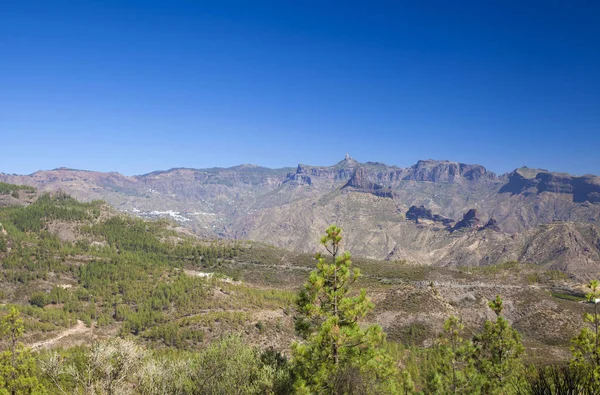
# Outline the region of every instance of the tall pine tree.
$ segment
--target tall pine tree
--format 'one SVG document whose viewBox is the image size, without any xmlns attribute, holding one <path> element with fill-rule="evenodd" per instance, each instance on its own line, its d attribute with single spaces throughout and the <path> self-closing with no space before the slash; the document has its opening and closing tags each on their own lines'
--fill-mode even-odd
<svg viewBox="0 0 600 395">
<path fill-rule="evenodd" d="M 477 371 L 473 357 L 474 347 L 472 342 L 463 339 L 462 334 L 464 326 L 457 317 L 453 316 L 445 320 L 443 334 L 438 339 L 435 350 L 436 354 L 435 368 L 427 379 L 427 384 L 428 392 L 434 394 L 453 394 L 476 393 L 480 392 L 481 381 L 480 376 Z"/>
<path fill-rule="evenodd" d="M 600 303 L 600 284 L 598 280 L 592 280 L 588 285 L 590 291 L 586 296 L 588 301 L 594 305 L 594 309 L 592 314 L 588 313 L 584 314 L 584 321 L 590 325 L 585 327 L 581 331 L 578 336 L 572 339 L 572 356 L 571 365 L 578 369 L 582 369 L 591 373 L 593 381 L 600 388 L 600 339 L 599 335 L 600 323 L 600 314 L 597 307 Z"/>
<path fill-rule="evenodd" d="M 521 359 L 524 349 L 520 335 L 501 314 L 503 309 L 503 303 L 500 297 L 496 296 L 495 300 L 489 302 L 489 306 L 497 316 L 496 321 L 485 321 L 483 332 L 473 337 L 475 348 L 474 356 L 476 360 L 476 366 L 485 379 L 483 391 L 489 394 L 496 393 L 505 394 L 521 379 L 524 367 Z"/>
<path fill-rule="evenodd" d="M 33 394 L 42 394 L 46 392 L 40 384 L 36 376 L 36 362 L 29 349 L 24 346 L 19 340 L 24 333 L 24 325 L 19 312 L 13 307 L 6 316 L 0 320 L 0 333 L 8 345 L 7 349 L 0 353 L 0 395 Z"/>
<path fill-rule="evenodd" d="M 350 287 L 360 276 L 359 269 L 352 269 L 351 253 L 341 251 L 342 236 L 340 227 L 333 225 L 326 229 L 326 235 L 322 237 L 321 243 L 329 255 L 327 259 L 319 253 L 316 255 L 317 265 L 316 270 L 312 271 L 298 299 L 299 316 L 297 320 L 297 328 L 306 341 L 293 345 L 293 361 L 296 378 L 295 388 L 298 393 L 343 394 L 380 393 L 390 394 L 399 393 L 398 372 L 394 362 L 383 348 L 385 336 L 380 326 L 372 325 L 362 329 L 357 322 L 374 307 L 363 288 L 357 295 L 350 295 Z"/>
</svg>

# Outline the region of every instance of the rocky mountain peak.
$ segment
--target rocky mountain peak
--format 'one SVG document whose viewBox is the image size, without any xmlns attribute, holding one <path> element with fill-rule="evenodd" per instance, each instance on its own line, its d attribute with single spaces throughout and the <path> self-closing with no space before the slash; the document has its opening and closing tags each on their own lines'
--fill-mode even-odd
<svg viewBox="0 0 600 395">
<path fill-rule="evenodd" d="M 524 178 L 530 179 L 534 179 L 538 173 L 543 172 L 548 172 L 547 170 L 541 169 L 530 168 L 526 166 L 517 169 L 513 172 Z"/>
<path fill-rule="evenodd" d="M 361 165 L 361 163 L 356 160 L 346 153 L 344 159 L 343 159 L 331 167 L 336 168 L 354 168 Z"/>
</svg>

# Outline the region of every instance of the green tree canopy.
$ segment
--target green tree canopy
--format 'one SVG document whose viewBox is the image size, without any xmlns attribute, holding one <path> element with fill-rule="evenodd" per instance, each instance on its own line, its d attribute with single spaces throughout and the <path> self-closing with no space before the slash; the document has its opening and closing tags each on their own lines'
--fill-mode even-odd
<svg viewBox="0 0 600 395">
<path fill-rule="evenodd" d="M 427 380 L 428 393 L 437 394 L 450 394 L 479 393 L 481 384 L 481 378 L 478 373 L 475 366 L 475 360 L 473 359 L 474 347 L 472 342 L 463 339 L 462 334 L 464 326 L 457 317 L 453 316 L 445 320 L 443 333 L 439 338 L 436 345 L 437 351 L 435 367 Z"/>
<path fill-rule="evenodd" d="M 22 336 L 24 332 L 24 328 L 23 321 L 20 317 L 20 313 L 13 307 L 6 316 L 4 316 L 0 322 L 0 335 L 8 343 L 8 348 L 0 353 L 0 395 L 31 394 L 41 394 L 45 393 L 36 376 L 36 361 L 31 355 L 29 349 L 24 346 L 19 340 Z"/>
<path fill-rule="evenodd" d="M 356 295 L 350 295 L 350 286 L 360 277 L 360 272 L 352 267 L 351 255 L 347 252 L 341 253 L 342 236 L 340 227 L 331 225 L 321 239 L 321 243 L 329 255 L 329 259 L 325 259 L 319 252 L 316 256 L 317 264 L 316 270 L 312 271 L 298 299 L 299 316 L 297 322 L 297 328 L 306 341 L 293 345 L 293 360 L 296 377 L 295 389 L 300 393 L 398 393 L 398 372 L 393 360 L 383 349 L 385 335 L 379 325 L 372 325 L 363 329 L 359 324 L 359 319 L 365 316 L 374 306 L 363 289 Z"/>
<path fill-rule="evenodd" d="M 473 339 L 475 347 L 474 354 L 478 370 L 486 379 L 483 388 L 484 393 L 507 393 L 521 377 L 524 368 L 521 359 L 524 349 L 520 335 L 501 314 L 503 309 L 503 300 L 497 295 L 495 300 L 489 302 L 489 306 L 497 316 L 495 321 L 486 320 L 482 333 L 475 335 Z"/>
<path fill-rule="evenodd" d="M 589 325 L 583 328 L 577 336 L 572 341 L 572 348 L 571 346 L 572 356 L 571 365 L 578 369 L 589 370 L 597 386 L 600 387 L 600 340 L 599 336 L 600 322 L 600 314 L 598 311 L 598 304 L 600 304 L 600 282 L 597 280 L 592 280 L 588 285 L 590 291 L 586 296 L 589 302 L 594 304 L 594 310 L 592 314 L 588 313 L 584 314 L 584 321 Z"/>
</svg>

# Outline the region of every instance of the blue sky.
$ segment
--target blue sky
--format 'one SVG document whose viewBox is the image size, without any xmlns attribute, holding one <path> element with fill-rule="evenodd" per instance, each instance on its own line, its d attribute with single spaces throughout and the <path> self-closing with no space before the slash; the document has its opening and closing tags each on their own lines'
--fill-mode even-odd
<svg viewBox="0 0 600 395">
<path fill-rule="evenodd" d="M 600 173 L 600 3 L 596 1 L 384 1 L 339 2 L 319 1 L 19 1 L 3 0 L 0 9 L 0 173 L 27 173 L 61 166 L 136 174 L 179 166 L 196 168 L 251 163 L 272 167 L 294 166 L 299 163 L 328 165 L 341 160 L 347 151 L 358 160 L 408 166 L 420 159 L 444 159 L 481 164 L 501 174 L 523 165 L 573 173 Z"/>
</svg>

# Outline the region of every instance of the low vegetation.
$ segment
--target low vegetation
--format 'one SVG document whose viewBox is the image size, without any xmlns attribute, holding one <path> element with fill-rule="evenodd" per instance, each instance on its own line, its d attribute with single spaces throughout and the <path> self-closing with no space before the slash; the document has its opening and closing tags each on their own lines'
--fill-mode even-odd
<svg viewBox="0 0 600 395">
<path fill-rule="evenodd" d="M 0 394 L 59 394 L 82 393 L 109 394 L 289 394 L 369 394 L 466 393 L 507 394 L 598 393 L 600 377 L 599 313 L 595 301 L 600 299 L 599 282 L 591 281 L 585 299 L 558 291 L 545 294 L 557 303 L 572 304 L 587 313 L 571 343 L 571 358 L 565 363 L 533 364 L 518 329 L 505 316 L 507 307 L 500 295 L 486 299 L 490 318 L 477 327 L 451 314 L 440 332 L 418 321 L 408 321 L 389 337 L 383 327 L 373 322 L 377 314 L 413 313 L 446 304 L 431 276 L 456 279 L 459 288 L 463 279 L 516 276 L 534 296 L 538 284 L 566 281 L 561 275 L 513 261 L 487 269 L 466 268 L 456 271 L 418 267 L 402 262 L 382 262 L 359 259 L 354 263 L 349 253 L 342 251 L 342 230 L 330 226 L 321 242 L 327 254 L 317 254 L 316 263 L 303 253 L 282 257 L 283 251 L 266 246 L 237 242 L 202 241 L 176 233 L 167 221 L 148 222 L 114 213 L 101 202 L 81 203 L 65 194 L 43 195 L 26 207 L 0 207 L 0 276 L 2 305 L 0 309 Z M 82 326 L 100 337 L 89 347 L 72 343 L 57 343 L 58 347 L 42 346 L 60 334 Z M 465 294 L 451 302 L 456 306 L 478 302 L 477 298 Z M 398 294 L 394 284 L 421 289 L 409 296 Z M 58 223 L 71 229 L 68 238 L 53 230 Z M 523 305 L 510 303 L 508 309 L 522 309 Z"/>
<path fill-rule="evenodd" d="M 35 193 L 36 189 L 34 187 L 23 185 L 8 184 L 0 181 L 0 195 L 12 195 L 13 197 L 18 199 L 20 196 L 20 192 L 22 191 L 30 194 Z"/>
</svg>

